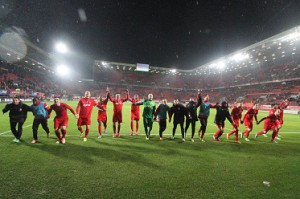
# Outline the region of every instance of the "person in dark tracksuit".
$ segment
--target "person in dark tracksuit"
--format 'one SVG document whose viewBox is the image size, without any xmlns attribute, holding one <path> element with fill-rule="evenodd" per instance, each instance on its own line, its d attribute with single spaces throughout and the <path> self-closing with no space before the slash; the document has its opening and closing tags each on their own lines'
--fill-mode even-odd
<svg viewBox="0 0 300 199">
<path fill-rule="evenodd" d="M 181 104 L 180 104 L 178 99 L 175 99 L 173 105 L 170 109 L 169 114 L 169 122 L 171 122 L 172 117 L 174 114 L 173 123 L 173 130 L 171 139 L 174 139 L 175 134 L 178 123 L 179 124 L 181 129 L 182 139 L 183 143 L 185 140 L 184 123 L 185 117 L 187 114 L 187 112 L 186 107 Z"/>
<path fill-rule="evenodd" d="M 228 105 L 226 101 L 224 101 L 220 104 L 222 105 L 216 104 L 216 109 L 215 124 L 217 125 L 218 129 L 218 130 L 214 135 L 213 137 L 214 141 L 220 141 L 219 137 L 220 138 L 224 131 L 225 125 L 225 120 L 227 119 L 232 125 L 236 130 L 238 130 L 236 125 L 234 123 L 232 119 L 228 109 Z M 239 141 L 236 143 L 241 144 Z"/>
<path fill-rule="evenodd" d="M 6 105 L 4 109 L 2 110 L 3 114 L 9 111 L 10 123 L 10 128 L 15 138 L 13 141 L 14 142 L 19 143 L 22 135 L 23 129 L 23 125 L 27 117 L 27 112 L 32 110 L 30 108 L 30 107 L 22 102 L 18 97 L 14 97 L 12 103 Z M 18 128 L 16 130 L 16 128 L 18 124 Z"/>
<path fill-rule="evenodd" d="M 159 133 L 160 139 L 162 142 L 163 138 L 163 132 L 165 131 L 167 124 L 167 114 L 170 108 L 167 104 L 167 100 L 165 99 L 163 99 L 163 103 L 160 104 L 156 110 L 154 120 L 158 120 L 159 124 Z"/>
<path fill-rule="evenodd" d="M 39 142 L 37 134 L 38 134 L 38 128 L 40 124 L 41 124 L 43 128 L 46 132 L 47 134 L 47 138 L 51 137 L 50 136 L 50 130 L 49 130 L 47 121 L 48 117 L 48 111 L 50 108 L 46 103 L 39 100 L 38 97 L 34 97 L 33 99 L 33 103 L 31 106 L 32 111 L 34 116 L 34 119 L 32 127 L 33 133 L 33 140 L 31 143 L 33 144 Z"/>
<path fill-rule="evenodd" d="M 187 114 L 185 130 L 185 134 L 189 128 L 190 124 L 191 124 L 192 132 L 191 137 L 191 141 L 194 142 L 194 137 L 195 131 L 196 121 L 198 121 L 197 114 L 197 102 L 195 102 L 194 98 L 190 98 L 189 102 L 186 104 Z"/>
</svg>

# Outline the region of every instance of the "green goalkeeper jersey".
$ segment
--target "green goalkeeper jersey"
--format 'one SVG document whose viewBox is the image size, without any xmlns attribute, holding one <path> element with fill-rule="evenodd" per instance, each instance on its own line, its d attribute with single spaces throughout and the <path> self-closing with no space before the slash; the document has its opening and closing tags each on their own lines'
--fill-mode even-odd
<svg viewBox="0 0 300 199">
<path fill-rule="evenodd" d="M 153 117 L 155 113 L 156 107 L 156 103 L 152 100 L 147 99 L 142 102 L 136 104 L 138 105 L 142 105 L 144 106 L 143 115 L 144 118 L 153 118 Z"/>
</svg>

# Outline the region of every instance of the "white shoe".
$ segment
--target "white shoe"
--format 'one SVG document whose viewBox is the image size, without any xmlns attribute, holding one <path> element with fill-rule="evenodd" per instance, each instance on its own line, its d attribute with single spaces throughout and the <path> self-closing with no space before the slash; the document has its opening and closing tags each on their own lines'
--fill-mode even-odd
<svg viewBox="0 0 300 199">
<path fill-rule="evenodd" d="M 182 138 L 182 141 L 185 142 L 185 140 L 186 139 Z"/>
<path fill-rule="evenodd" d="M 268 137 L 267 134 L 261 134 L 265 137 Z"/>
<path fill-rule="evenodd" d="M 99 134 L 98 139 L 101 139 L 103 137 L 100 135 Z"/>
<path fill-rule="evenodd" d="M 251 139 L 245 138 L 245 141 L 249 142 L 250 140 Z"/>
<path fill-rule="evenodd" d="M 191 138 L 191 142 L 194 142 L 194 140 L 195 139 Z"/>
<path fill-rule="evenodd" d="M 171 139 L 172 140 L 176 139 L 172 136 Z"/>
<path fill-rule="evenodd" d="M 62 138 L 61 141 L 62 144 L 65 144 L 66 143 L 65 138 Z"/>
</svg>

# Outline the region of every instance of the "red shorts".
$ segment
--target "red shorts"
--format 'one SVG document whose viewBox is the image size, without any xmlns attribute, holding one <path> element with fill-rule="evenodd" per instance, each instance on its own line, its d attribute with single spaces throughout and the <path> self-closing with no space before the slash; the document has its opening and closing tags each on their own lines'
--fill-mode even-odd
<svg viewBox="0 0 300 199">
<path fill-rule="evenodd" d="M 78 126 L 87 125 L 91 125 L 91 121 L 90 118 L 78 118 L 77 125 Z"/>
<path fill-rule="evenodd" d="M 122 113 L 114 113 L 113 116 L 113 120 L 114 124 L 116 122 L 122 123 Z"/>
<path fill-rule="evenodd" d="M 239 119 L 235 120 L 233 120 L 233 121 L 237 128 L 239 128 Z"/>
<path fill-rule="evenodd" d="M 100 122 L 105 122 L 103 123 L 107 122 L 107 115 L 105 114 L 98 114 L 97 121 Z"/>
<path fill-rule="evenodd" d="M 139 121 L 140 119 L 140 114 L 138 113 L 131 112 L 131 120 L 134 120 Z"/>
<path fill-rule="evenodd" d="M 67 126 L 68 124 L 68 118 L 54 118 L 54 129 L 57 129 L 63 126 Z"/>
<path fill-rule="evenodd" d="M 278 123 L 276 122 L 271 122 L 266 120 L 264 123 L 264 129 L 266 132 L 272 129 L 276 129 L 278 127 Z"/>
<path fill-rule="evenodd" d="M 280 119 L 279 122 L 281 126 L 283 123 L 283 119 Z"/>
<path fill-rule="evenodd" d="M 244 121 L 244 125 L 247 129 L 248 128 L 252 129 L 253 127 L 253 121 L 244 120 L 246 121 Z"/>
</svg>

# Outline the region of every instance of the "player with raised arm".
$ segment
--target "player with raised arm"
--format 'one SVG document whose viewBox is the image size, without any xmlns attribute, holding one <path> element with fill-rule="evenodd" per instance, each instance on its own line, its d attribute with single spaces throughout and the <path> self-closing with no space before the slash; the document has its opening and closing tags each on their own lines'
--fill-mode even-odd
<svg viewBox="0 0 300 199">
<path fill-rule="evenodd" d="M 98 138 L 102 138 L 102 123 L 104 128 L 104 133 L 106 133 L 107 125 L 107 107 L 108 97 L 108 93 L 107 96 L 104 96 L 100 97 L 99 101 L 96 106 L 98 109 L 97 122 L 98 120 L 98 131 L 99 135 Z"/>
<path fill-rule="evenodd" d="M 163 138 L 163 133 L 165 130 L 167 126 L 167 114 L 170 109 L 170 108 L 167 104 L 167 99 L 163 99 L 161 104 L 158 107 L 155 112 L 155 115 L 154 120 L 159 122 L 159 133 L 160 139 L 162 142 Z"/>
<path fill-rule="evenodd" d="M 226 135 L 227 141 L 231 135 L 234 134 L 235 134 L 236 143 L 237 142 L 239 142 L 238 134 L 238 130 L 241 118 L 242 118 L 242 114 L 243 110 L 242 105 L 243 107 L 242 103 L 237 103 L 236 106 L 233 107 L 231 111 L 231 116 L 236 127 L 237 128 L 234 128 L 231 132 Z"/>
<path fill-rule="evenodd" d="M 257 117 L 258 111 L 258 104 L 254 104 L 253 107 L 249 108 L 245 114 L 243 118 L 243 120 L 241 120 L 241 124 L 245 123 L 244 124 L 244 125 L 246 128 L 246 130 L 240 134 L 242 139 L 245 134 L 245 141 L 250 141 L 249 136 L 249 135 L 253 128 L 253 116 L 255 119 L 256 123 L 258 123 Z"/>
<path fill-rule="evenodd" d="M 87 140 L 87 138 L 90 130 L 91 120 L 91 116 L 93 108 L 96 104 L 95 100 L 91 98 L 91 94 L 90 91 L 85 91 L 84 98 L 82 98 L 80 99 L 76 108 L 76 117 L 78 118 L 77 123 L 78 129 L 80 132 L 81 137 L 83 133 L 82 125 L 83 126 L 85 126 L 85 134 L 83 140 L 85 143 Z"/>
<path fill-rule="evenodd" d="M 68 125 L 68 117 L 67 110 L 70 110 L 74 116 L 78 119 L 75 112 L 68 104 L 64 103 L 61 102 L 59 97 L 55 97 L 54 100 L 54 104 L 51 105 L 49 111 L 48 109 L 49 118 L 53 109 L 54 110 L 56 114 L 56 115 L 53 121 L 54 121 L 54 125 L 55 133 L 58 139 L 58 140 L 56 143 L 60 144 L 59 143 L 65 144 L 66 141 L 65 140 L 67 130 L 66 129 Z M 61 136 L 59 131 L 61 131 Z"/>
<path fill-rule="evenodd" d="M 142 105 L 144 106 L 143 115 L 143 122 L 146 136 L 146 140 L 149 140 L 150 138 L 151 131 L 153 126 L 153 121 L 156 109 L 156 104 L 153 100 L 153 94 L 149 93 L 151 94 L 148 94 L 148 99 L 145 99 L 144 101 L 137 103 L 134 104 L 137 105 Z"/>
<path fill-rule="evenodd" d="M 278 120 L 280 116 L 280 109 L 277 109 L 274 113 L 270 111 L 268 116 L 263 118 L 259 121 L 258 120 L 258 124 L 263 121 L 264 121 L 264 127 L 263 131 L 257 133 L 254 138 L 257 139 L 258 137 L 258 136 L 266 134 L 269 130 L 273 130 L 271 141 L 271 142 L 276 143 L 275 138 L 277 135 L 279 124 Z"/>
<path fill-rule="evenodd" d="M 28 111 L 31 111 L 31 108 L 27 105 L 22 102 L 19 97 L 14 97 L 12 103 L 6 105 L 2 111 L 3 113 L 4 114 L 9 111 L 10 125 L 11 132 L 12 132 L 15 137 L 16 138 L 12 141 L 19 144 L 22 135 L 23 129 L 23 125 L 26 120 Z M 16 129 L 17 125 L 19 127 Z"/>
<path fill-rule="evenodd" d="M 131 129 L 131 134 L 129 135 L 133 136 L 135 132 L 135 135 L 138 135 L 139 126 L 140 114 L 140 107 L 134 104 L 142 101 L 140 100 L 138 95 L 136 93 L 133 98 L 129 98 L 128 101 L 130 101 L 132 103 L 131 108 L 131 121 L 130 125 Z M 134 128 L 134 121 L 135 123 L 135 131 Z"/>
<path fill-rule="evenodd" d="M 121 98 L 120 94 L 116 94 L 116 97 L 114 98 L 111 97 L 109 90 L 108 91 L 108 98 L 113 104 L 113 128 L 114 134 L 113 132 L 113 137 L 120 137 L 120 132 L 122 120 L 122 113 L 123 103 L 128 100 L 129 95 L 129 91 L 127 89 L 126 92 L 126 97 L 121 99 Z M 116 131 L 116 124 L 118 124 L 118 128 Z"/>
<path fill-rule="evenodd" d="M 284 116 L 284 109 L 285 109 L 289 106 L 290 102 L 290 99 L 284 99 L 278 106 L 279 111 L 280 109 L 279 122 L 278 129 L 276 139 L 280 140 L 282 138 L 280 138 L 281 136 L 279 134 L 279 130 L 281 129 L 284 122 L 283 118 Z"/>
<path fill-rule="evenodd" d="M 209 101 L 209 95 L 206 95 L 202 101 L 202 99 L 201 94 L 199 89 L 198 92 L 198 100 L 197 105 L 196 107 L 200 106 L 199 114 L 198 117 L 200 121 L 201 126 L 200 127 L 199 132 L 198 130 L 199 137 L 202 142 L 205 142 L 204 137 L 206 131 L 208 118 L 210 114 L 210 110 L 211 108 L 215 108 L 215 105 L 211 104 Z M 200 138 L 200 134 L 201 132 L 201 136 Z"/>
<path fill-rule="evenodd" d="M 232 125 L 234 129 L 235 127 L 236 131 L 238 131 L 237 127 L 234 123 L 232 119 L 228 109 L 228 105 L 226 101 L 224 101 L 221 103 L 221 107 L 220 105 L 216 105 L 216 109 L 215 124 L 217 125 L 218 129 L 218 130 L 213 136 L 214 141 L 220 141 L 220 139 L 219 139 L 222 135 L 224 131 L 225 126 L 225 122 L 226 118 Z M 236 143 L 240 144 L 242 143 L 238 140 L 237 139 Z"/>
</svg>

